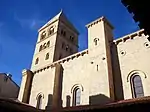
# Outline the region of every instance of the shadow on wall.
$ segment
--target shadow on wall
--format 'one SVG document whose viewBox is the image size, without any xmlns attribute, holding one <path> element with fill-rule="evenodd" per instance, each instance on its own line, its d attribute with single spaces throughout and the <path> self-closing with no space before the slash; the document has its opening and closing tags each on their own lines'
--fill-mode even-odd
<svg viewBox="0 0 150 112">
<path fill-rule="evenodd" d="M 52 99 L 53 95 L 51 94 L 48 95 L 48 99 L 47 106 L 44 108 L 47 110 L 51 110 L 52 104 Z"/>
<path fill-rule="evenodd" d="M 102 94 L 97 94 L 99 95 L 90 96 L 89 99 L 89 105 L 93 105 L 104 104 L 111 102 L 112 100 L 108 97 Z"/>
<path fill-rule="evenodd" d="M 120 54 L 121 55 L 125 55 L 125 52 L 124 51 L 118 52 L 117 45 L 115 45 L 114 42 L 111 46 L 111 54 L 112 62 L 113 74 L 113 78 L 115 90 L 115 99 L 118 100 L 123 100 L 124 98 L 123 89 L 122 82 L 121 71 L 120 66 L 119 59 L 118 55 Z"/>
</svg>

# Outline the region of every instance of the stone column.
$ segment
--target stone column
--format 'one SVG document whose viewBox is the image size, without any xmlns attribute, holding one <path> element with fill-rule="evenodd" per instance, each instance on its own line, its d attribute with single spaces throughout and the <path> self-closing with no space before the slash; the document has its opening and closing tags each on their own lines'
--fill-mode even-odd
<svg viewBox="0 0 150 112">
<path fill-rule="evenodd" d="M 54 83 L 53 91 L 52 106 L 52 111 L 55 112 L 59 112 L 62 107 L 62 87 L 63 73 L 63 69 L 61 64 L 56 64 L 55 76 Z"/>
<path fill-rule="evenodd" d="M 31 88 L 32 83 L 33 75 L 32 71 L 25 69 L 22 71 L 22 80 L 20 89 L 19 93 L 18 100 L 25 103 L 29 103 L 30 94 Z"/>
</svg>

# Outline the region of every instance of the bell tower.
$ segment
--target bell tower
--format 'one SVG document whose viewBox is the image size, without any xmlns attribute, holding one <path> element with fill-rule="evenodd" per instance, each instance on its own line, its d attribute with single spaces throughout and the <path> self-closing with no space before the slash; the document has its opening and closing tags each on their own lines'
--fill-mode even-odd
<svg viewBox="0 0 150 112">
<path fill-rule="evenodd" d="M 78 36 L 79 34 L 75 27 L 69 22 L 67 18 L 61 10 L 59 14 L 58 14 L 48 22 L 45 25 L 39 29 L 38 33 L 38 37 L 37 41 L 33 58 L 32 63 L 31 69 L 32 71 L 35 70 L 40 69 L 40 68 L 52 63 L 70 55 L 74 54 L 74 53 L 78 52 Z"/>
</svg>

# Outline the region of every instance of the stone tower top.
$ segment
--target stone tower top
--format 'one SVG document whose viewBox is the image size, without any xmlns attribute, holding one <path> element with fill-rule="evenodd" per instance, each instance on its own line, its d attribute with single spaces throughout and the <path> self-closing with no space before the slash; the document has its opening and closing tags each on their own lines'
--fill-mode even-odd
<svg viewBox="0 0 150 112">
<path fill-rule="evenodd" d="M 99 53 L 104 53 L 105 51 L 103 50 L 107 49 L 108 46 L 106 45 L 109 45 L 109 42 L 113 41 L 113 29 L 114 29 L 113 27 L 104 16 L 103 16 L 99 18 L 86 25 L 86 26 L 88 29 L 88 46 L 89 52 L 91 52 L 90 54 L 95 56 L 96 54 L 99 55 Z"/>
<path fill-rule="evenodd" d="M 114 28 L 111 24 L 106 18 L 106 17 L 103 16 L 99 18 L 94 21 L 93 21 L 86 25 L 87 29 L 88 28 L 97 23 L 103 21 L 109 25 L 113 30 Z"/>
<path fill-rule="evenodd" d="M 60 20 L 68 24 L 70 28 L 71 27 L 78 35 L 79 33 L 74 26 L 67 18 L 64 13 L 62 9 L 60 12 L 49 21 L 37 31 L 39 32 L 45 28 L 51 25 L 52 23 L 53 25 L 53 22 Z"/>
<path fill-rule="evenodd" d="M 35 69 L 39 69 L 44 66 L 52 63 L 63 58 L 78 52 L 78 36 L 79 34 L 75 27 L 71 23 L 67 18 L 63 12 L 62 10 L 54 17 L 38 30 L 39 36 L 38 34 L 38 39 L 36 45 L 31 68 L 32 70 Z"/>
</svg>

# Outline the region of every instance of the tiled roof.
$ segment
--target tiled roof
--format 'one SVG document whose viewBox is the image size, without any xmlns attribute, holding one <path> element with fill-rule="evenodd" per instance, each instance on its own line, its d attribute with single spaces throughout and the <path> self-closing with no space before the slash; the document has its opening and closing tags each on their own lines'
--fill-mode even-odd
<svg viewBox="0 0 150 112">
<path fill-rule="evenodd" d="M 103 105 L 88 105 L 73 107 L 69 107 L 63 108 L 63 111 L 81 111 L 96 110 L 94 109 L 98 110 L 103 109 L 114 108 L 123 107 L 131 105 L 142 104 L 150 103 L 150 97 L 142 97 L 144 98 L 139 98 L 131 99 L 123 100 L 111 103 L 110 103 Z"/>
<path fill-rule="evenodd" d="M 43 112 L 43 110 L 35 109 L 37 108 L 33 107 L 28 104 L 23 103 L 17 100 L 13 99 L 0 98 L 0 109 L 6 110 L 6 112 L 7 112 L 7 109 L 18 112 Z"/>
</svg>

